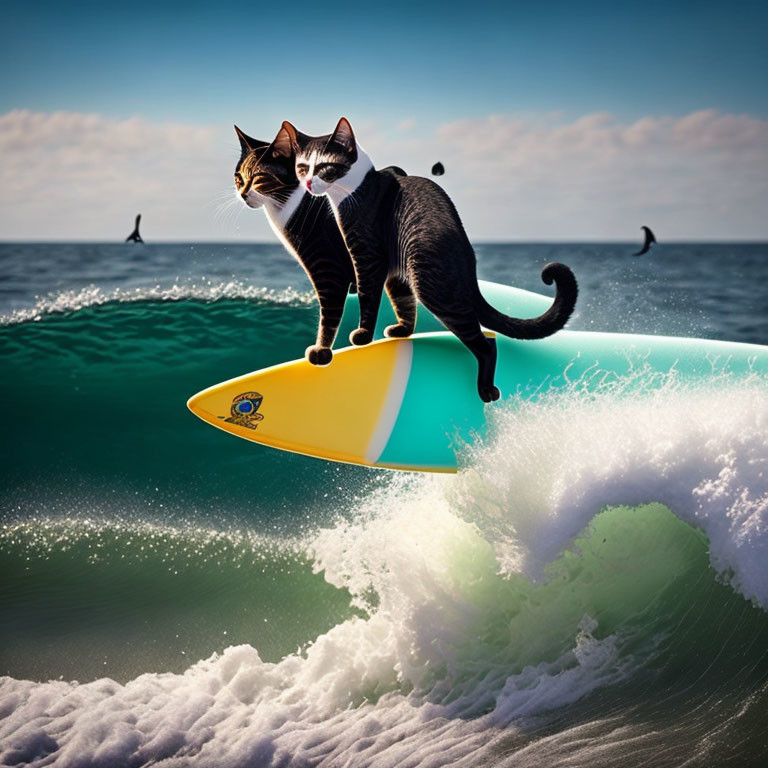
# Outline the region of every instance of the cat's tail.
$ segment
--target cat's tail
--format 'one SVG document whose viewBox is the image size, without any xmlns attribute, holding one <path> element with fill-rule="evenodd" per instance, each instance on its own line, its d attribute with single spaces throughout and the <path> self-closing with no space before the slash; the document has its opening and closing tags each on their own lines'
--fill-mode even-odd
<svg viewBox="0 0 768 768">
<path fill-rule="evenodd" d="M 562 329 L 574 310 L 578 294 L 578 286 L 572 270 L 562 263 L 553 262 L 546 265 L 542 271 L 542 280 L 546 285 L 556 284 L 556 296 L 550 308 L 540 316 L 529 319 L 514 318 L 503 314 L 490 305 L 478 292 L 477 309 L 479 320 L 483 326 L 512 338 L 521 339 L 539 339 L 549 336 Z"/>
</svg>

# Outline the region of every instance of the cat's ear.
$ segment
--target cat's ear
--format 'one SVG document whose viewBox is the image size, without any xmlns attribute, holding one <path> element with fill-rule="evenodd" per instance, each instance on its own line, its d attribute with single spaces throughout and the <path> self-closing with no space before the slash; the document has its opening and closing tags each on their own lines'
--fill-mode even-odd
<svg viewBox="0 0 768 768">
<path fill-rule="evenodd" d="M 291 138 L 294 150 L 297 153 L 302 150 L 312 137 L 303 133 L 297 129 L 288 121 L 283 121 L 283 127 L 287 132 Z"/>
<path fill-rule="evenodd" d="M 250 137 L 240 130 L 236 124 L 234 128 L 240 142 L 240 144 L 243 154 L 245 154 L 252 150 L 267 147 L 269 143 Z"/>
<path fill-rule="evenodd" d="M 355 137 L 351 126 L 349 122 L 346 118 L 342 117 L 339 121 L 331 136 L 331 141 L 339 145 L 350 154 L 356 156 L 357 154 Z"/>
<path fill-rule="evenodd" d="M 280 157 L 289 158 L 295 153 L 296 147 L 295 139 L 296 137 L 296 130 L 288 121 L 284 122 L 275 138 L 269 148 L 269 153 L 274 158 Z"/>
</svg>

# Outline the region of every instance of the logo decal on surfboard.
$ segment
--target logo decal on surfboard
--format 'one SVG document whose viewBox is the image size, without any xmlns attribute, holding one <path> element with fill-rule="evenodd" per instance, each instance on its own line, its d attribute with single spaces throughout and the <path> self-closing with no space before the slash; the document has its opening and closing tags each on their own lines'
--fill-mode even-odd
<svg viewBox="0 0 768 768">
<path fill-rule="evenodd" d="M 219 417 L 227 422 L 250 429 L 256 429 L 259 421 L 263 420 L 264 416 L 257 412 L 262 403 L 263 397 L 260 393 L 254 392 L 246 392 L 236 396 L 233 400 L 230 411 L 230 417 Z"/>
</svg>

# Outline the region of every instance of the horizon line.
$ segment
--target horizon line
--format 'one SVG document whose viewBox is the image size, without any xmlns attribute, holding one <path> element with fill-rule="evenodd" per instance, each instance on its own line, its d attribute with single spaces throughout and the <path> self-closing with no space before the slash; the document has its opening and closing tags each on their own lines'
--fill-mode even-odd
<svg viewBox="0 0 768 768">
<path fill-rule="evenodd" d="M 469 240 L 473 244 L 481 245 L 536 244 L 612 244 L 635 245 L 640 238 L 630 240 L 608 239 L 572 239 L 564 238 L 542 239 L 492 239 Z M 266 245 L 283 246 L 278 240 L 207 239 L 194 240 L 172 239 L 158 239 L 141 243 L 145 245 L 161 244 L 166 245 L 230 245 L 234 244 L 247 245 Z M 53 245 L 58 244 L 129 245 L 123 240 L 84 239 L 0 239 L 0 245 Z M 680 238 L 665 239 L 657 245 L 672 244 L 768 244 L 768 235 L 762 239 L 747 238 L 684 239 Z"/>
</svg>

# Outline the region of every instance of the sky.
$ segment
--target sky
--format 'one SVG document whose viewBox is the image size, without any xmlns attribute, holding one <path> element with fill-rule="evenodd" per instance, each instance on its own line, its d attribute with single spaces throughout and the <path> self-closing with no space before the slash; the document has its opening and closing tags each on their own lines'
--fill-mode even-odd
<svg viewBox="0 0 768 768">
<path fill-rule="evenodd" d="M 273 240 L 262 212 L 244 209 L 233 194 L 232 175 L 238 154 L 233 122 L 255 137 L 271 139 L 285 118 L 310 135 L 329 132 L 342 114 L 350 119 L 358 139 L 379 167 L 393 163 L 421 176 L 439 159 L 447 169 L 440 181 L 456 204 L 472 240 L 635 240 L 641 224 L 650 224 L 660 238 L 690 240 L 768 239 L 768 2 L 490 2 L 284 3 L 130 3 L 6 3 L 0 42 L 0 240 L 110 240 L 126 236 L 140 210 L 146 240 Z"/>
</svg>

